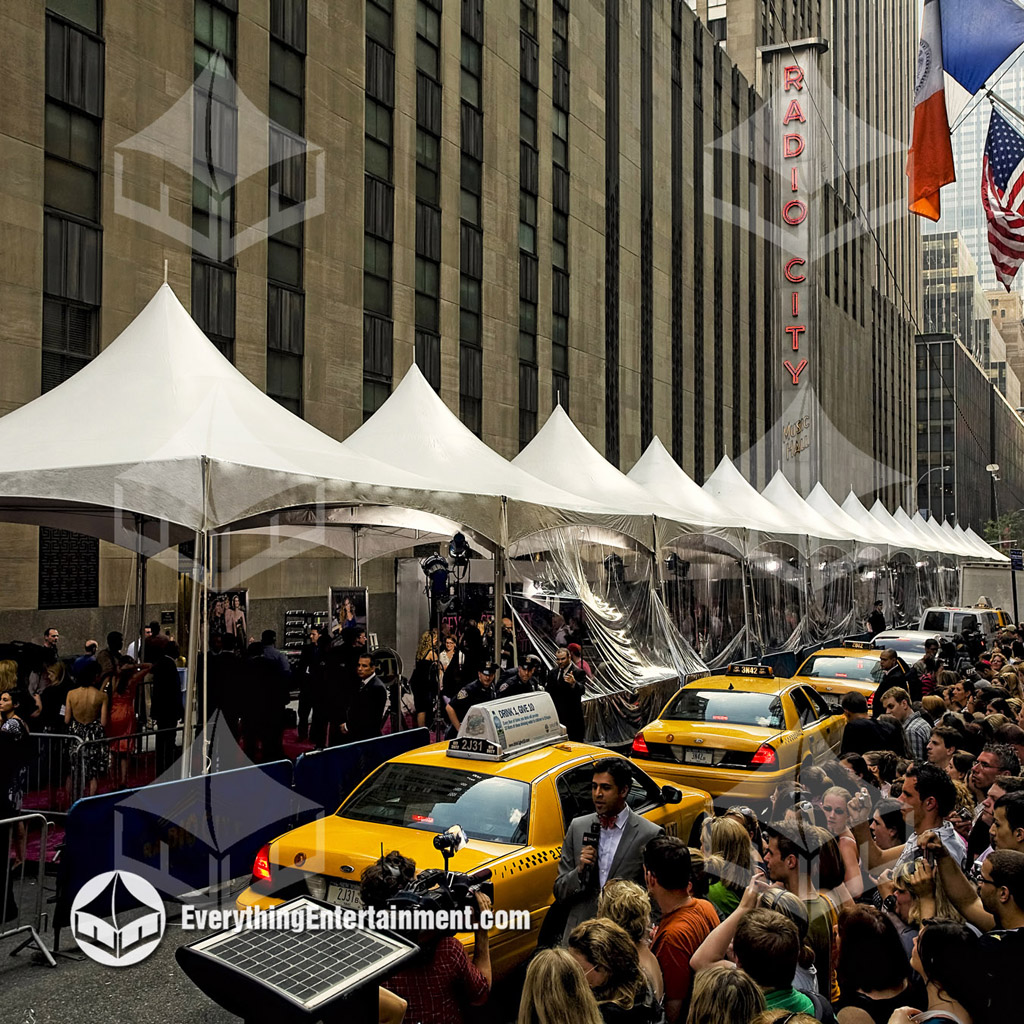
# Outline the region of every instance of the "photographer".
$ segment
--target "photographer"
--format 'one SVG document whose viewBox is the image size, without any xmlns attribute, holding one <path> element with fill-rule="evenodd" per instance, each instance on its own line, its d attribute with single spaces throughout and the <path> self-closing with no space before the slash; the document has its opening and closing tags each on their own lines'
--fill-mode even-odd
<svg viewBox="0 0 1024 1024">
<path fill-rule="evenodd" d="M 435 932 L 416 932 L 407 937 L 421 947 L 419 955 L 387 980 L 387 988 L 408 1002 L 407 1019 L 422 1024 L 462 1024 L 467 1007 L 484 1005 L 490 992 L 491 974 L 488 931 L 478 926 L 474 934 L 474 955 L 470 962 L 461 943 L 454 935 L 440 935 Z M 366 868 L 361 877 L 361 896 L 366 907 L 383 908 L 395 896 L 409 888 L 415 879 L 415 862 L 395 850 Z M 491 909 L 491 900 L 482 892 L 476 892 L 475 897 L 478 914 Z"/>
</svg>

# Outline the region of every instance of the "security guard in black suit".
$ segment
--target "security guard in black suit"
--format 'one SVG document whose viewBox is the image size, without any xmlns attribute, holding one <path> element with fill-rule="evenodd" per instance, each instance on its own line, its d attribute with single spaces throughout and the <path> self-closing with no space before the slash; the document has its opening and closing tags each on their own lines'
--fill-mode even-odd
<svg viewBox="0 0 1024 1024">
<path fill-rule="evenodd" d="M 462 688 L 447 706 L 446 711 L 450 724 L 449 739 L 456 734 L 467 711 L 473 706 L 497 698 L 497 692 L 494 683 L 498 667 L 493 663 L 483 665 L 478 671 L 477 680 Z"/>
</svg>

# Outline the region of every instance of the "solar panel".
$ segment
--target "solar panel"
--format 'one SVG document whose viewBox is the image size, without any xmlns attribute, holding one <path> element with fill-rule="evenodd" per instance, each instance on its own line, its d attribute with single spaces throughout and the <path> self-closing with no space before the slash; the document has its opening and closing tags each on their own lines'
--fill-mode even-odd
<svg viewBox="0 0 1024 1024">
<path fill-rule="evenodd" d="M 246 1019 L 268 1019 L 269 1002 L 287 1018 L 319 1020 L 325 1008 L 336 1001 L 347 1004 L 362 989 L 376 1006 L 377 987 L 367 988 L 375 979 L 394 972 L 400 964 L 419 951 L 416 945 L 392 933 L 359 928 L 344 930 L 231 930 L 201 939 L 176 951 L 178 962 L 194 983 L 219 1004 Z M 280 915 L 334 910 L 330 905 L 303 896 L 275 908 Z"/>
</svg>

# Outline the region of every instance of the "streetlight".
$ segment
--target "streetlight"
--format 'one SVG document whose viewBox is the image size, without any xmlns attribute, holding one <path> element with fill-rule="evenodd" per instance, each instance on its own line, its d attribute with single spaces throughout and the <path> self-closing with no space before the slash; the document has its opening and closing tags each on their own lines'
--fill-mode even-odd
<svg viewBox="0 0 1024 1024">
<path fill-rule="evenodd" d="M 920 487 L 921 482 L 932 473 L 937 471 L 948 472 L 952 467 L 948 465 L 940 466 L 933 467 L 921 475 L 918 479 L 915 488 Z"/>
</svg>

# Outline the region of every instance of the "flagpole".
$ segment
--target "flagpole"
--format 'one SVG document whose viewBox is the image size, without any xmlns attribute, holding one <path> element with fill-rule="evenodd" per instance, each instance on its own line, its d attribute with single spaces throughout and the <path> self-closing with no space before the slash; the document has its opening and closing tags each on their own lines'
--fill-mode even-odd
<svg viewBox="0 0 1024 1024">
<path fill-rule="evenodd" d="M 999 96 L 993 90 L 989 89 L 985 91 L 991 103 L 997 104 L 1002 107 L 1017 118 L 1024 125 L 1024 115 L 1013 106 Z"/>
</svg>

